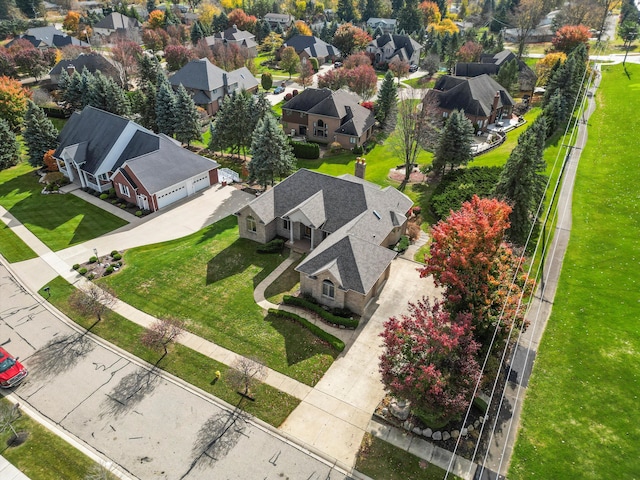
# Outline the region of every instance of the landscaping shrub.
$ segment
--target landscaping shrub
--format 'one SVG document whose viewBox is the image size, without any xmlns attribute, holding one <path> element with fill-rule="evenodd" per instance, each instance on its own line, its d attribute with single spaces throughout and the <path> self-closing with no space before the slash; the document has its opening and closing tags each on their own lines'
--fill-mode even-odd
<svg viewBox="0 0 640 480">
<path fill-rule="evenodd" d="M 119 253 L 117 250 L 114 250 L 110 252 L 110 255 L 113 256 Z"/>
<path fill-rule="evenodd" d="M 78 264 L 74 264 L 73 267 L 74 270 L 78 270 L 80 267 L 80 265 Z"/>
<path fill-rule="evenodd" d="M 92 256 L 91 258 L 90 256 L 89 263 L 96 263 L 98 259 L 96 256 Z"/>
<path fill-rule="evenodd" d="M 114 254 L 112 254 L 112 256 L 113 260 L 117 261 L 121 259 L 122 257 L 122 255 L 118 253 Z"/>
<path fill-rule="evenodd" d="M 487 402 L 483 399 L 479 397 L 475 397 L 473 400 L 473 405 L 477 408 L 484 414 L 486 414 L 488 407 L 488 406 Z"/>
<path fill-rule="evenodd" d="M 411 222 L 407 224 L 407 234 L 410 240 L 410 241 L 414 241 L 418 239 L 420 236 L 421 231 L 420 227 L 417 223 Z"/>
<path fill-rule="evenodd" d="M 359 155 L 363 153 L 363 151 L 364 151 L 362 146 L 355 146 L 354 148 L 353 146 L 352 153 Z"/>
<path fill-rule="evenodd" d="M 102 193 L 99 198 L 102 200 L 104 200 L 108 199 L 109 195 L 106 193 Z"/>
<path fill-rule="evenodd" d="M 452 210 L 457 211 L 464 202 L 471 200 L 474 194 L 482 198 L 490 196 L 502 170 L 502 167 L 471 167 L 450 172 L 445 175 L 440 183 L 435 189 L 430 201 L 431 209 L 438 219 L 446 218 Z"/>
<path fill-rule="evenodd" d="M 306 328 L 319 338 L 326 341 L 335 349 L 340 352 L 344 351 L 345 346 L 344 342 L 336 337 L 326 332 L 317 326 L 305 319 L 295 314 L 288 312 L 275 309 L 269 309 L 268 313 L 277 317 L 285 318 L 296 321 L 301 325 Z"/>
<path fill-rule="evenodd" d="M 341 151 L 343 147 L 342 146 L 339 142 L 332 142 L 330 145 L 330 151 L 334 153 Z"/>
<path fill-rule="evenodd" d="M 85 277 L 89 280 L 93 280 L 95 278 L 95 274 L 91 273 Z"/>
<path fill-rule="evenodd" d="M 327 311 L 321 306 L 303 298 L 286 295 L 283 298 L 283 303 L 285 304 L 297 306 L 313 311 L 328 322 L 333 324 L 342 325 L 346 327 L 355 329 L 358 325 L 358 320 L 350 318 L 346 318 L 335 315 Z"/>
<path fill-rule="evenodd" d="M 108 191 L 109 196 L 114 197 L 116 192 L 115 193 L 115 188 L 110 188 Z"/>
<path fill-rule="evenodd" d="M 315 57 L 310 57 L 309 60 L 314 70 L 314 72 L 318 72 L 319 70 L 319 62 L 317 58 Z"/>
<path fill-rule="evenodd" d="M 104 275 L 109 275 L 114 272 L 114 268 L 111 264 L 110 266 L 106 268 Z"/>
<path fill-rule="evenodd" d="M 259 245 L 256 250 L 259 253 L 280 253 L 284 246 L 284 240 L 277 238 L 263 245 Z"/>
<path fill-rule="evenodd" d="M 142 216 L 142 212 L 143 211 L 139 210 L 135 212 L 135 216 L 140 217 Z"/>
<path fill-rule="evenodd" d="M 117 199 L 113 199 L 112 201 L 111 199 L 111 204 L 115 205 L 116 203 L 117 205 L 118 201 Z"/>
<path fill-rule="evenodd" d="M 318 159 L 320 156 L 320 150 L 319 145 L 315 143 L 305 142 L 300 142 L 294 141 L 290 139 L 290 144 L 292 145 L 294 154 L 297 158 L 306 159 Z"/>
<path fill-rule="evenodd" d="M 52 172 L 45 174 L 43 179 L 44 183 L 50 184 L 54 183 L 59 184 L 63 181 L 65 177 L 64 176 L 61 172 L 57 171 L 58 172 Z"/>
<path fill-rule="evenodd" d="M 292 96 L 294 97 L 298 95 L 298 93 L 299 93 L 297 89 L 294 89 L 292 92 Z"/>
<path fill-rule="evenodd" d="M 397 253 L 402 253 L 406 251 L 409 245 L 409 237 L 405 235 L 403 235 L 394 247 L 394 251 L 399 252 Z"/>
<path fill-rule="evenodd" d="M 136 208 L 137 205 L 133 203 L 127 203 L 126 207 L 129 209 L 133 209 Z"/>
<path fill-rule="evenodd" d="M 78 271 L 79 274 L 84 275 L 88 272 L 87 268 L 83 267 L 84 268 L 80 268 Z"/>
<path fill-rule="evenodd" d="M 291 100 L 292 96 L 293 97 L 291 93 L 287 93 L 284 98 L 285 102 Z"/>
</svg>

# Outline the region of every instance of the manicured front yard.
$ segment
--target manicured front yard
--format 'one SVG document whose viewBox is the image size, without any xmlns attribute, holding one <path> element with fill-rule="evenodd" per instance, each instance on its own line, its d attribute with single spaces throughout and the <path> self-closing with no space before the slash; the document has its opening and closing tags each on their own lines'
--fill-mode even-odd
<svg viewBox="0 0 640 480">
<path fill-rule="evenodd" d="M 5 208 L 52 250 L 59 250 L 97 237 L 127 224 L 125 221 L 97 207 L 90 204 L 71 194 L 59 194 L 41 195 L 43 185 L 38 183 L 38 177 L 33 173 L 34 169 L 25 162 L 17 166 L 0 172 L 0 204 Z"/>
<path fill-rule="evenodd" d="M 122 300 L 157 317 L 172 315 L 189 320 L 188 329 L 194 333 L 242 355 L 261 359 L 267 366 L 309 385 L 316 384 L 338 353 L 323 343 L 318 343 L 310 333 L 294 323 L 275 321 L 265 321 L 262 309 L 253 301 L 253 289 L 286 258 L 279 254 L 256 254 L 257 243 L 238 237 L 237 218 L 230 216 L 190 236 L 168 242 L 136 248 L 125 252 L 124 261 L 127 266 L 120 273 L 99 281 L 112 287 Z"/>
<path fill-rule="evenodd" d="M 107 312 L 100 323 L 95 325 L 95 318 L 84 316 L 70 306 L 68 300 L 75 288 L 62 278 L 58 277 L 49 283 L 50 295 L 44 295 L 42 289 L 39 293 L 83 328 L 91 328 L 91 332 L 150 363 L 227 402 L 235 406 L 240 398 L 234 389 L 226 381 L 229 367 L 184 346 L 177 344 L 170 346 L 168 354 L 158 364 L 161 354 L 145 347 L 140 343 L 140 336 L 144 332 L 144 328 L 111 311 Z M 299 404 L 299 400 L 266 384 L 259 384 L 254 390 L 255 402 L 242 402 L 241 407 L 248 412 L 277 428 Z M 213 382 L 216 370 L 222 373 L 219 381 Z"/>
<path fill-rule="evenodd" d="M 0 221 L 0 253 L 11 263 L 27 260 L 36 257 L 36 255 L 30 247 L 4 223 Z"/>
<path fill-rule="evenodd" d="M 602 84 L 597 96 L 598 109 L 589 121 L 589 140 L 581 157 L 573 199 L 573 222 L 571 236 L 552 312 L 540 347 L 524 405 L 521 428 L 514 452 L 508 477 L 516 479 L 543 478 L 636 478 L 640 471 L 640 458 L 637 453 L 640 440 L 638 399 L 640 362 L 640 338 L 638 334 L 640 270 L 637 257 L 640 250 L 640 215 L 638 211 L 637 180 L 631 173 L 637 169 L 637 133 L 640 129 L 637 112 L 640 107 L 640 66 L 627 64 L 630 78 L 625 74 L 622 66 L 604 67 Z M 626 119 L 622 128 L 619 118 Z"/>
<path fill-rule="evenodd" d="M 374 479 L 387 480 L 441 480 L 444 476 L 446 471 L 421 459 L 410 453 L 394 446 L 366 432 L 356 460 L 355 469 Z M 459 479 L 455 475 L 450 474 L 448 478 Z"/>
<path fill-rule="evenodd" d="M 85 478 L 95 465 L 94 461 L 23 413 L 21 417 L 12 424 L 13 428 L 20 434 L 24 432 L 28 434 L 25 442 L 17 446 L 7 447 L 7 441 L 14 436 L 9 427 L 0 434 L 0 454 L 32 480 L 73 480 Z M 2 405 L 10 405 L 9 400 L 1 399 Z"/>
</svg>

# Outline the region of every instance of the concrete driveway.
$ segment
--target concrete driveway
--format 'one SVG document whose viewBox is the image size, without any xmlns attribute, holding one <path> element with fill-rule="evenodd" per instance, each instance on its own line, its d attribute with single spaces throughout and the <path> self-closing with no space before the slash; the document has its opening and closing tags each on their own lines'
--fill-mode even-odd
<svg viewBox="0 0 640 480">
<path fill-rule="evenodd" d="M 0 311 L 0 334 L 4 347 L 23 361 L 31 373 L 12 393 L 23 406 L 31 408 L 99 457 L 110 459 L 131 478 L 148 479 L 283 479 L 345 479 L 345 475 L 323 460 L 296 446 L 269 427 L 249 419 L 213 397 L 157 370 L 89 335 L 85 335 L 58 316 L 38 297 L 34 297 L 17 282 L 4 266 L 0 265 L 0 297 L 3 301 Z"/>
</svg>

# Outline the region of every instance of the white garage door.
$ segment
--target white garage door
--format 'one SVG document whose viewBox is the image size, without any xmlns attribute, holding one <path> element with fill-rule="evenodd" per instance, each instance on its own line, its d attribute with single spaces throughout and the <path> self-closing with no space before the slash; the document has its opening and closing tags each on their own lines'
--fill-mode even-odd
<svg viewBox="0 0 640 480">
<path fill-rule="evenodd" d="M 187 196 L 187 191 L 186 186 L 183 182 L 182 184 L 175 186 L 171 189 L 157 196 L 158 207 L 159 209 L 170 204 Z"/>
<path fill-rule="evenodd" d="M 205 188 L 209 186 L 209 177 L 208 173 L 206 173 L 202 175 L 202 176 L 194 178 L 192 184 L 193 184 L 194 192 L 196 192 Z"/>
</svg>

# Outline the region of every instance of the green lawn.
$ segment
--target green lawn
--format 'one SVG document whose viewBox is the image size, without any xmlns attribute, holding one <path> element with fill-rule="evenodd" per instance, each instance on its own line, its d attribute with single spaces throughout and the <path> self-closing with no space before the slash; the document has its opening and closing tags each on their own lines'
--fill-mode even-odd
<svg viewBox="0 0 640 480">
<path fill-rule="evenodd" d="M 25 162 L 17 166 L 0 172 L 0 204 L 12 214 L 53 251 L 59 250 L 94 238 L 127 224 L 127 222 L 97 207 L 90 204 L 71 194 L 62 195 L 58 194 L 44 195 L 40 193 L 43 187 L 34 173 L 34 169 Z"/>
<path fill-rule="evenodd" d="M 294 270 L 300 262 L 299 260 L 288 267 L 282 275 L 265 290 L 265 295 L 266 299 L 273 303 L 277 304 L 281 303 L 284 296 L 294 294 L 299 289 L 300 273 Z"/>
<path fill-rule="evenodd" d="M 417 89 L 423 89 L 432 88 L 435 84 L 435 77 L 431 78 L 429 75 L 425 75 L 422 77 L 417 77 L 409 79 L 402 80 L 400 85 L 405 84 L 412 88 Z M 427 77 L 429 81 L 423 82 L 422 81 L 424 77 Z"/>
<path fill-rule="evenodd" d="M 0 223 L 0 253 L 11 263 L 19 262 L 33 258 L 37 256 L 34 251 L 4 223 Z"/>
<path fill-rule="evenodd" d="M 421 459 L 413 454 L 392 445 L 370 434 L 366 433 L 356 459 L 355 469 L 376 480 L 441 480 L 444 476 L 446 471 Z M 455 475 L 450 474 L 448 478 L 459 479 Z"/>
<path fill-rule="evenodd" d="M 28 434 L 25 442 L 17 446 L 7 447 L 7 440 L 13 437 L 10 427 L 0 434 L 0 454 L 32 480 L 76 480 L 84 478 L 92 469 L 96 465 L 94 461 L 23 413 L 18 420 L 12 424 L 15 430 L 20 433 L 24 432 Z M 1 399 L 3 406 L 10 404 L 9 400 Z"/>
<path fill-rule="evenodd" d="M 140 358 L 152 364 L 156 364 L 162 354 L 142 346 L 139 340 L 144 328 L 111 311 L 107 312 L 100 323 L 94 326 L 95 318 L 84 316 L 70 306 L 67 299 L 76 288 L 62 278 L 58 277 L 47 284 L 50 288 L 50 296 L 41 294 L 59 309 L 84 328 L 91 328 L 91 332 Z M 234 389 L 225 381 L 229 367 L 182 345 L 175 344 L 169 347 L 169 353 L 158 363 L 158 367 L 235 406 L 240 398 Z M 283 422 L 299 403 L 298 399 L 265 384 L 260 384 L 254 389 L 255 401 L 241 403 L 243 409 L 270 424 L 277 427 Z M 216 371 L 221 371 L 221 380 L 212 383 Z"/>
<path fill-rule="evenodd" d="M 604 67 L 602 86 L 597 95 L 598 109 L 590 119 L 589 140 L 581 158 L 573 198 L 573 225 L 552 314 L 547 325 L 529 386 L 522 415 L 522 424 L 512 459 L 509 478 L 576 478 L 589 479 L 612 478 L 637 478 L 640 473 L 640 458 L 637 453 L 640 440 L 638 399 L 640 362 L 640 351 L 638 287 L 640 279 L 637 256 L 640 249 L 640 215 L 638 211 L 638 190 L 634 172 L 637 166 L 637 136 L 640 126 L 637 110 L 640 106 L 640 66 L 627 64 L 629 79 L 621 66 Z"/>
<path fill-rule="evenodd" d="M 265 321 L 262 310 L 253 300 L 253 289 L 286 258 L 281 254 L 256 254 L 256 242 L 238 237 L 237 218 L 230 216 L 192 235 L 168 242 L 136 248 L 125 252 L 124 259 L 127 266 L 123 271 L 100 281 L 114 288 L 121 299 L 157 317 L 172 315 L 189 320 L 188 330 L 242 355 L 258 357 L 269 367 L 309 385 L 314 385 L 332 363 L 338 353 L 323 343 L 317 342 L 311 333 L 296 324 L 277 320 Z"/>
</svg>

